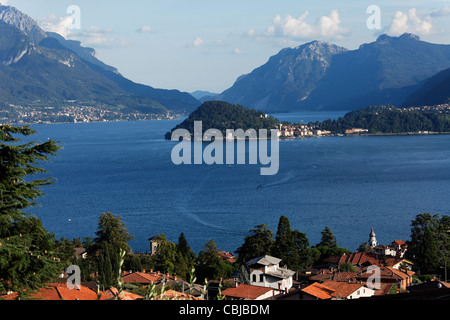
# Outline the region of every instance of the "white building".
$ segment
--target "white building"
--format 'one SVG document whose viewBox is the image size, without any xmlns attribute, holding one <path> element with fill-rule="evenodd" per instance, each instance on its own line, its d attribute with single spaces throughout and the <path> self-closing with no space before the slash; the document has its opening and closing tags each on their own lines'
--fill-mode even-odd
<svg viewBox="0 0 450 320">
<path fill-rule="evenodd" d="M 293 283 L 293 276 L 295 272 L 285 267 L 280 267 L 279 264 L 281 261 L 281 259 L 266 255 L 266 256 L 256 258 L 251 260 L 246 263 L 246 265 L 249 271 L 250 279 L 250 284 L 256 286 L 261 286 L 275 289 L 283 291 L 287 291 L 292 287 Z"/>
</svg>

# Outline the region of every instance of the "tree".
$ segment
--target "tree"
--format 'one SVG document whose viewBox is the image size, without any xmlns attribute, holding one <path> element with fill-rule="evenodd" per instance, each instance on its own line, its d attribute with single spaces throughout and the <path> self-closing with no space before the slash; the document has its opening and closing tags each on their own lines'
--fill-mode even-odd
<svg viewBox="0 0 450 320">
<path fill-rule="evenodd" d="M 188 243 L 183 232 L 182 231 L 178 239 L 177 250 L 188 265 L 191 265 L 196 257 L 194 252 Z"/>
<path fill-rule="evenodd" d="M 321 242 L 318 244 L 316 245 L 319 247 L 324 246 L 330 248 L 337 248 L 337 242 L 336 238 L 329 227 L 325 227 L 321 234 L 322 234 Z"/>
<path fill-rule="evenodd" d="M 224 278 L 230 276 L 233 270 L 231 265 L 222 260 L 218 253 L 218 250 L 216 244 L 213 240 L 209 240 L 205 245 L 203 251 L 199 252 L 196 270 L 197 279 L 213 279 Z"/>
<path fill-rule="evenodd" d="M 418 263 L 422 272 L 438 271 L 436 268 L 440 266 L 444 268 L 448 264 L 450 236 L 450 220 L 448 216 L 440 216 L 436 214 L 425 213 L 417 215 L 411 224 L 411 239 L 406 254 L 408 258 Z"/>
<path fill-rule="evenodd" d="M 252 259 L 257 257 L 266 255 L 270 255 L 274 243 L 273 239 L 273 235 L 272 231 L 268 229 L 267 225 L 262 224 L 257 226 L 252 230 L 250 230 L 251 235 L 245 237 L 244 242 L 236 251 L 237 255 L 238 253 L 237 262 L 239 264 L 244 264 Z"/>
<path fill-rule="evenodd" d="M 130 249 L 127 241 L 134 239 L 134 237 L 128 233 L 125 223 L 122 222 L 122 217 L 115 217 L 111 212 L 107 212 L 101 214 L 98 221 L 98 229 L 96 233 L 97 238 L 95 238 L 96 244 L 100 244 L 104 242 L 108 243 L 118 248 L 121 248 L 127 251 Z"/>
<path fill-rule="evenodd" d="M 107 288 L 118 284 L 117 282 L 121 265 L 120 252 L 129 250 L 128 241 L 134 238 L 134 237 L 130 235 L 120 217 L 116 217 L 111 212 L 101 213 L 99 218 L 95 241 L 95 248 L 98 255 L 98 270 L 101 283 Z"/>
<path fill-rule="evenodd" d="M 354 266 L 351 262 L 343 262 L 339 264 L 338 269 L 341 272 L 356 272 L 356 268 Z"/>
<path fill-rule="evenodd" d="M 287 217 L 283 215 L 280 217 L 275 240 L 274 246 L 273 253 L 276 257 L 281 259 L 283 263 L 287 265 L 290 269 L 297 270 L 299 267 L 299 254 L 298 249 L 294 240 L 293 232 L 290 227 L 290 223 Z"/>
<path fill-rule="evenodd" d="M 296 248 L 298 254 L 299 262 L 298 268 L 305 268 L 310 266 L 313 262 L 313 260 L 310 254 L 309 245 L 309 241 L 307 238 L 305 233 L 300 232 L 297 230 L 293 230 L 292 232 L 293 238 Z"/>
<path fill-rule="evenodd" d="M 418 261 L 420 269 L 422 274 L 430 273 L 435 271 L 439 265 L 438 246 L 435 237 L 430 228 L 426 228 L 423 236 L 422 241 L 418 255 Z"/>
<path fill-rule="evenodd" d="M 38 289 L 44 286 L 46 282 L 54 280 L 60 270 L 61 266 L 53 251 L 55 241 L 54 236 L 44 229 L 40 220 L 23 211 L 37 205 L 36 199 L 44 195 L 41 188 L 55 182 L 52 178 L 43 178 L 47 171 L 39 165 L 50 160 L 50 156 L 54 156 L 61 147 L 51 139 L 42 144 L 34 141 L 21 144 L 21 139 L 14 137 L 18 135 L 29 137 L 37 132 L 28 127 L 14 127 L 7 125 L 0 125 L 0 292 L 14 291 L 22 295 L 29 289 Z M 29 178 L 38 174 L 41 178 L 33 180 Z"/>
</svg>

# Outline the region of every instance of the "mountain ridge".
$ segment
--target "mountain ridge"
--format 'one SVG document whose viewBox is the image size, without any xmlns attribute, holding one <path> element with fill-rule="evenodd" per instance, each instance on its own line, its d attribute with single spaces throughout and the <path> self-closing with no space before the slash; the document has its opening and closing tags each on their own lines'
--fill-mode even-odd
<svg viewBox="0 0 450 320">
<path fill-rule="evenodd" d="M 421 85 L 424 80 L 442 70 L 450 67 L 450 45 L 434 44 L 422 41 L 415 35 L 406 33 L 398 37 L 393 37 L 383 34 L 374 42 L 362 44 L 358 49 L 350 50 L 326 42 L 312 41 L 294 48 L 285 48 L 274 55 L 263 65 L 255 69 L 251 73 L 239 77 L 233 85 L 215 98 L 256 108 L 266 112 L 285 112 L 307 110 L 352 110 L 378 104 L 386 104 L 401 105 L 406 98 Z"/>
<path fill-rule="evenodd" d="M 4 80 L 0 85 L 1 96 L 0 101 L 6 104 L 20 104 L 27 105 L 46 104 L 50 105 L 61 104 L 68 100 L 75 100 L 81 103 L 100 104 L 106 107 L 119 107 L 125 110 L 136 110 L 140 112 L 162 114 L 166 115 L 169 111 L 175 113 L 182 113 L 191 111 L 200 105 L 199 101 L 187 93 L 176 90 L 156 89 L 150 86 L 136 83 L 122 76 L 115 67 L 109 66 L 96 58 L 94 49 L 82 47 L 80 42 L 66 39 L 58 34 L 44 32 L 33 19 L 15 8 L 10 6 L 0 6 L 0 62 L 0 75 Z"/>
</svg>

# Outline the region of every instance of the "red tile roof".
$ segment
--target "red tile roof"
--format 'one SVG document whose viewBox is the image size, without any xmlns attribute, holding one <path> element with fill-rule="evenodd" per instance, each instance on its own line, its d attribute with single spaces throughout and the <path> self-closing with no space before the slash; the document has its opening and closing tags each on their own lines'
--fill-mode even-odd
<svg viewBox="0 0 450 320">
<path fill-rule="evenodd" d="M 323 283 L 323 285 L 330 288 L 334 290 L 333 294 L 332 295 L 333 297 L 345 299 L 346 298 L 351 294 L 359 289 L 364 286 L 363 285 L 359 283 L 354 283 L 340 282 L 329 280 L 328 280 Z"/>
<path fill-rule="evenodd" d="M 254 300 L 263 295 L 273 290 L 274 289 L 260 286 L 256 286 L 244 284 L 239 284 L 238 287 L 232 287 L 222 291 L 222 295 L 225 296 L 233 298 L 237 298 Z"/>
<path fill-rule="evenodd" d="M 301 289 L 301 291 L 317 298 L 323 300 L 330 299 L 334 296 L 331 295 L 335 292 L 335 290 L 324 285 L 316 282 L 311 285 L 305 288 Z"/>
<path fill-rule="evenodd" d="M 162 274 L 153 273 L 149 274 L 150 273 L 133 272 L 122 276 L 122 281 L 125 283 L 131 283 L 148 284 L 155 283 L 162 279 Z"/>
<path fill-rule="evenodd" d="M 144 299 L 144 297 L 127 291 L 122 291 L 120 295 L 120 299 L 123 300 L 140 300 Z M 115 298 L 117 296 L 118 290 L 117 288 L 113 287 L 112 287 L 105 291 L 105 293 L 111 298 Z"/>
<path fill-rule="evenodd" d="M 155 300 L 203 300 L 192 295 L 180 292 L 173 290 L 167 290 L 167 291 L 160 295 L 155 298 Z"/>
<path fill-rule="evenodd" d="M 381 256 L 371 252 L 354 252 L 356 253 L 345 254 L 338 256 L 330 256 L 324 261 L 338 265 L 342 263 L 350 263 L 356 266 L 360 266 L 369 264 L 379 266 L 383 265 L 392 266 L 403 260 L 404 259 L 393 257 L 385 256 L 381 257 Z"/>
<path fill-rule="evenodd" d="M 104 293 L 100 291 L 98 295 L 96 292 L 86 287 L 81 285 L 79 289 L 70 290 L 66 284 L 60 283 L 51 283 L 45 288 L 40 289 L 38 292 L 30 294 L 30 299 L 43 300 L 105 300 L 110 298 Z M 1 299 L 10 300 L 15 300 L 19 297 L 17 293 L 13 293 L 8 295 L 0 297 Z"/>
</svg>

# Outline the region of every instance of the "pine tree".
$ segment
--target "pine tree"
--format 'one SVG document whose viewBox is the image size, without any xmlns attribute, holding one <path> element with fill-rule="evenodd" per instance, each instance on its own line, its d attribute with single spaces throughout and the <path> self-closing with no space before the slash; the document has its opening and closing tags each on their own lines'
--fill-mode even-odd
<svg viewBox="0 0 450 320">
<path fill-rule="evenodd" d="M 317 245 L 318 247 L 322 246 L 330 248 L 337 248 L 337 242 L 336 238 L 329 227 L 325 227 L 321 234 L 322 234 L 321 242 Z"/>
<path fill-rule="evenodd" d="M 14 136 L 18 135 L 29 137 L 37 132 L 28 127 L 14 127 L 7 125 L 0 125 L 0 292 L 12 291 L 17 292 L 22 296 L 31 290 L 38 289 L 44 286 L 46 282 L 53 281 L 61 270 L 61 265 L 53 252 L 55 239 L 42 225 L 41 220 L 23 211 L 37 205 L 36 199 L 44 195 L 41 188 L 54 182 L 52 178 L 30 179 L 34 175 L 43 176 L 47 171 L 39 166 L 40 163 L 48 161 L 50 156 L 54 156 L 61 147 L 51 140 L 44 143 L 33 142 L 21 143 L 21 139 Z"/>
</svg>

